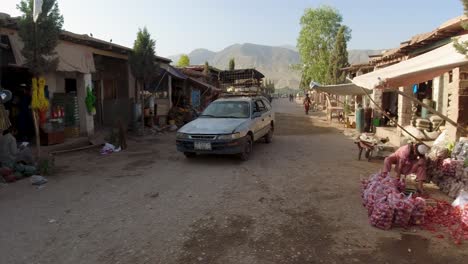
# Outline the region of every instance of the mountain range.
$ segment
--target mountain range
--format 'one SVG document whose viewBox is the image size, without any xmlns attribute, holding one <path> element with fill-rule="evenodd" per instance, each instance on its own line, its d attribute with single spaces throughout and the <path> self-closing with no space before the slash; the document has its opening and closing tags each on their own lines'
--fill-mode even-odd
<svg viewBox="0 0 468 264">
<path fill-rule="evenodd" d="M 196 49 L 188 54 L 191 65 L 198 65 L 203 64 L 207 61 L 210 65 L 223 70 L 227 68 L 231 58 L 235 59 L 236 68 L 255 68 L 264 74 L 268 80 L 273 80 L 277 88 L 289 87 L 294 88 L 299 87 L 300 79 L 300 73 L 292 69 L 292 66 L 300 63 L 300 56 L 295 47 L 290 45 L 278 46 L 270 46 L 247 43 L 245 44 L 236 44 L 229 46 L 218 52 L 211 51 L 206 49 Z M 382 50 L 349 50 L 348 60 L 351 64 L 368 62 L 370 55 L 380 54 Z M 168 57 L 176 64 L 180 57 L 180 54 Z"/>
</svg>

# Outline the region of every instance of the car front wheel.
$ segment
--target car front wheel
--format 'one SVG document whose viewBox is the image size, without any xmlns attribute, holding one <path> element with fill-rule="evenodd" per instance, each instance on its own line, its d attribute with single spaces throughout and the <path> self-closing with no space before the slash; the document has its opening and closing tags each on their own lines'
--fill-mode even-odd
<svg viewBox="0 0 468 264">
<path fill-rule="evenodd" d="M 243 161 L 247 161 L 250 157 L 251 153 L 253 149 L 253 141 L 251 136 L 249 136 L 246 141 L 244 145 L 244 150 L 240 155 L 240 159 Z"/>
<path fill-rule="evenodd" d="M 272 143 L 273 139 L 274 129 L 273 124 L 270 128 L 269 132 L 266 134 L 264 138 L 266 143 L 268 143 L 266 144 Z"/>
</svg>

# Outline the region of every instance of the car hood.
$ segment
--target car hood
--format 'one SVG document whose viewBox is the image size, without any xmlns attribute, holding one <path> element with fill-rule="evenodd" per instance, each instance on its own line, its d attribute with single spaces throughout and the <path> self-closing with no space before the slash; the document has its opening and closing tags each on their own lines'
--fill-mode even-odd
<svg viewBox="0 0 468 264">
<path fill-rule="evenodd" d="M 178 132 L 189 134 L 228 134 L 233 133 L 235 129 L 248 120 L 249 119 L 217 118 L 199 118 L 183 126 Z"/>
</svg>

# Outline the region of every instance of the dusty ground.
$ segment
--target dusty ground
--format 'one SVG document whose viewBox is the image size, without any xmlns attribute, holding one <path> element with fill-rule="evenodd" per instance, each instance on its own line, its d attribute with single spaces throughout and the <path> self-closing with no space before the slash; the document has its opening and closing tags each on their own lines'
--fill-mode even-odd
<svg viewBox="0 0 468 264">
<path fill-rule="evenodd" d="M 193 160 L 187 160 L 175 150 L 174 135 L 164 135 L 142 139 L 133 139 L 127 151 L 103 157 L 95 151 L 67 154 L 57 158 L 58 172 L 43 189 L 37 189 L 24 180 L 0 189 L 0 263 L 7 263 L 269 263 L 466 263 L 468 246 L 457 247 L 447 240 L 441 240 L 419 230 L 401 230 L 383 231 L 370 227 L 359 195 L 359 178 L 379 170 L 382 164 L 356 161 L 356 147 L 336 129 L 325 126 L 316 119 L 305 117 L 298 106 L 283 100 L 274 104 L 279 113 L 277 117 L 277 132 L 271 145 L 261 143 L 255 144 L 254 155 L 250 161 L 243 163 L 232 157 L 199 157 Z"/>
</svg>

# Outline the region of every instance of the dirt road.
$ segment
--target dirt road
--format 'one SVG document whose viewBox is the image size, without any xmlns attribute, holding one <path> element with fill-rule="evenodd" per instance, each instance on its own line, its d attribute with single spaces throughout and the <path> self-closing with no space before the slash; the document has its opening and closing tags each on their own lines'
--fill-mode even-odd
<svg viewBox="0 0 468 264">
<path fill-rule="evenodd" d="M 369 226 L 366 212 L 361 205 L 358 179 L 380 169 L 381 164 L 356 161 L 356 150 L 354 145 L 338 131 L 303 115 L 300 107 L 285 100 L 274 103 L 277 113 L 277 129 L 273 144 L 257 143 L 250 161 L 243 163 L 235 158 L 203 156 L 190 161 L 175 151 L 174 134 L 130 140 L 128 151 L 102 157 L 95 151 L 68 154 L 57 158 L 58 172 L 42 190 L 32 187 L 27 179 L 0 189 L 0 263 L 147 263 L 181 264 L 192 263 L 360 263 L 466 263 L 467 245 L 458 247 L 448 240 L 441 240 L 419 230 L 402 230 L 382 231 Z"/>
</svg>

